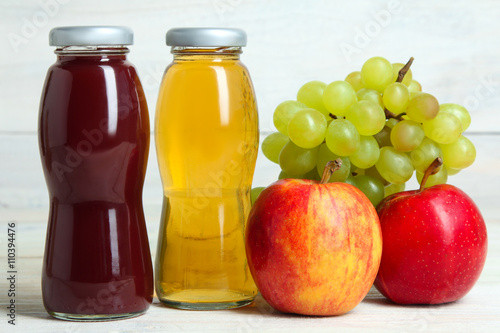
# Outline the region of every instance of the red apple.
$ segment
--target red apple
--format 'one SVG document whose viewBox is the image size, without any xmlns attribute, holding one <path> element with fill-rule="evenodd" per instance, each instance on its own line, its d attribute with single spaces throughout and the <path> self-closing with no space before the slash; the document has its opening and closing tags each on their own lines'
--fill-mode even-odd
<svg viewBox="0 0 500 333">
<path fill-rule="evenodd" d="M 401 304 L 438 304 L 456 301 L 464 296 L 473 286 L 478 279 L 484 265 L 487 251 L 487 237 L 486 226 L 479 210 L 471 198 L 455 186 L 444 184 L 424 188 L 426 180 L 433 170 L 441 165 L 441 160 L 436 159 L 426 172 L 419 190 L 396 193 L 383 200 L 377 208 L 383 233 L 383 252 L 379 271 L 375 283 L 376 288 L 391 301 Z"/>
<path fill-rule="evenodd" d="M 375 278 L 381 257 L 382 241 L 378 217 L 372 204 L 360 190 L 346 183 L 326 183 L 332 173 L 324 175 L 322 181 L 289 179 L 280 180 L 267 187 L 258 197 L 250 213 L 246 231 L 246 249 L 249 266 L 253 277 L 264 299 L 274 308 L 282 312 L 309 315 L 338 315 L 348 312 L 356 306 L 368 292 Z M 327 164 L 327 170 L 333 165 Z"/>
</svg>

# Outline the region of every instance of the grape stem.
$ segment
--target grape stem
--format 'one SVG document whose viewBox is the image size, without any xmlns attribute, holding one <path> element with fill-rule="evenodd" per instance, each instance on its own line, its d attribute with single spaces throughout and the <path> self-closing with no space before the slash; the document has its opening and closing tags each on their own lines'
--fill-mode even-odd
<svg viewBox="0 0 500 333">
<path fill-rule="evenodd" d="M 333 119 L 338 119 L 338 117 L 331 113 L 329 113 L 329 116 Z"/>
<path fill-rule="evenodd" d="M 330 161 L 327 163 L 324 169 L 322 177 L 320 181 L 320 184 L 326 184 L 334 172 L 340 169 L 342 165 L 342 160 L 339 158 L 335 159 L 337 160 Z"/>
<path fill-rule="evenodd" d="M 406 74 L 410 68 L 414 60 L 414 57 L 411 57 L 407 63 L 399 70 L 398 75 L 396 82 L 401 83 L 403 80 Z M 385 108 L 384 111 L 387 119 L 393 118 L 399 120 L 399 121 L 403 120 L 402 116 L 406 113 L 402 113 L 397 115 L 390 111 Z"/>
<path fill-rule="evenodd" d="M 403 117 L 404 113 L 397 115 L 390 111 L 386 108 L 385 107 L 384 112 L 387 120 L 388 119 L 393 118 L 399 120 L 399 121 L 403 120 L 402 115 Z"/>
<path fill-rule="evenodd" d="M 399 70 L 397 79 L 395 81 L 401 83 L 403 81 L 404 77 L 410 68 L 410 67 L 414 60 L 414 57 L 411 57 L 407 63 Z"/>
<path fill-rule="evenodd" d="M 431 175 L 436 173 L 437 169 L 444 163 L 440 157 L 437 157 L 429 166 L 426 170 L 420 184 L 419 192 L 421 192 L 424 190 L 426 182 Z"/>
</svg>

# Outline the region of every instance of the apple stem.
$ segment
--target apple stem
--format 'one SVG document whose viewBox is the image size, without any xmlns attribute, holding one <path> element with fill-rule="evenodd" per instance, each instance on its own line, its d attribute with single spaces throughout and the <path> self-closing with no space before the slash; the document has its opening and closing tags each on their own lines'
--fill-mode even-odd
<svg viewBox="0 0 500 333">
<path fill-rule="evenodd" d="M 429 166 L 426 170 L 420 184 L 419 192 L 422 192 L 428 179 L 431 175 L 436 173 L 438 168 L 443 164 L 442 158 L 438 157 L 429 165 Z"/>
<path fill-rule="evenodd" d="M 342 165 L 342 161 L 339 157 L 337 159 L 333 161 L 329 161 L 326 165 L 324 169 L 322 177 L 319 184 L 323 184 L 327 183 L 333 173 L 339 169 Z"/>
<path fill-rule="evenodd" d="M 403 81 L 404 77 L 410 68 L 414 60 L 414 57 L 411 57 L 407 63 L 399 70 L 398 75 L 398 76 L 395 82 L 401 83 Z M 398 114 L 395 114 L 387 109 L 383 109 L 386 116 L 386 119 L 394 118 L 400 121 L 403 120 L 402 116 L 406 114 L 404 113 Z"/>
</svg>

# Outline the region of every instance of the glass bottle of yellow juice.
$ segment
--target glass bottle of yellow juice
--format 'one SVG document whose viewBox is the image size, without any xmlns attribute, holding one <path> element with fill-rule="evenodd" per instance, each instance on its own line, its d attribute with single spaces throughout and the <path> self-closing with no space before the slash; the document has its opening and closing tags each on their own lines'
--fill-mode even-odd
<svg viewBox="0 0 500 333">
<path fill-rule="evenodd" d="M 160 172 L 163 186 L 164 198 L 156 258 L 156 292 L 160 301 L 172 307 L 188 309 L 222 309 L 243 306 L 252 302 L 258 292 L 247 265 L 244 237 L 246 220 L 250 209 L 250 190 L 257 156 L 259 135 L 257 107 L 249 72 L 239 59 L 246 42 L 246 34 L 243 30 L 223 28 L 177 28 L 167 31 L 166 44 L 172 47 L 173 61 L 167 68 L 160 87 L 155 120 L 155 139 Z"/>
</svg>

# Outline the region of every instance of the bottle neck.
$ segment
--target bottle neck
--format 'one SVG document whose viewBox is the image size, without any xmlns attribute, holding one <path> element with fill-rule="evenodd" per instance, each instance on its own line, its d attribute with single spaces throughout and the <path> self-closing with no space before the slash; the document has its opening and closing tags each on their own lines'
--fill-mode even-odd
<svg viewBox="0 0 500 333">
<path fill-rule="evenodd" d="M 93 60 L 98 59 L 106 59 L 110 60 L 114 59 L 119 60 L 126 60 L 126 56 L 129 50 L 126 46 L 120 45 L 114 45 L 112 46 L 62 46 L 57 48 L 54 52 L 57 56 L 59 60 L 65 60 L 80 59 L 78 60 L 91 59 Z"/>
<path fill-rule="evenodd" d="M 177 46 L 173 46 L 171 52 L 174 57 L 174 61 L 186 61 L 201 60 L 212 61 L 216 60 L 220 61 L 225 60 L 231 60 L 236 61 L 240 59 L 240 55 L 242 52 L 242 47 L 195 47 Z"/>
</svg>

